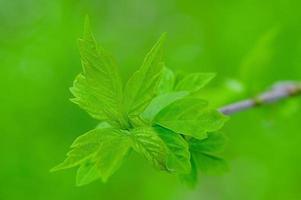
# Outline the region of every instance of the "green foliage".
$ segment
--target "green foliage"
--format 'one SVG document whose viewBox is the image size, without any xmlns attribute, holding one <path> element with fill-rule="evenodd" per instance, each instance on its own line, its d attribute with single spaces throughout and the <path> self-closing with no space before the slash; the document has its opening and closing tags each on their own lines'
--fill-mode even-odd
<svg viewBox="0 0 301 200">
<path fill-rule="evenodd" d="M 133 140 L 133 146 L 134 150 L 141 154 L 148 160 L 156 167 L 163 170 L 166 170 L 167 149 L 163 141 L 156 132 L 153 127 L 138 127 L 140 128 L 136 128 L 131 131 Z"/>
<path fill-rule="evenodd" d="M 174 73 L 163 65 L 162 49 L 165 33 L 147 55 L 140 69 L 129 79 L 124 88 L 117 69 L 111 56 L 96 43 L 91 31 L 87 19 L 83 38 L 79 40 L 79 45 L 83 68 L 83 72 L 78 75 L 71 90 L 75 97 L 72 101 L 88 112 L 94 118 L 101 121 L 96 128 L 77 138 L 73 143 L 65 161 L 51 170 L 55 171 L 79 166 L 75 183 L 79 186 L 84 185 L 99 179 L 105 182 L 119 167 L 129 151 L 132 149 L 141 155 L 159 170 L 178 175 L 187 182 L 196 182 L 198 169 L 205 171 L 209 169 L 223 164 L 220 158 L 212 154 L 224 144 L 220 133 L 214 133 L 221 128 L 227 119 L 224 115 L 209 106 L 207 101 L 193 97 L 192 95 L 206 85 L 215 75 L 210 73 L 196 73 L 177 78 Z"/>
<path fill-rule="evenodd" d="M 113 58 L 103 49 L 97 44 L 91 31 L 88 18 L 86 18 L 85 29 L 83 38 L 78 41 L 83 69 L 83 73 L 76 78 L 74 85 L 71 89 L 75 97 L 74 101 L 89 112 L 90 112 L 92 116 L 97 116 L 98 119 L 106 118 L 115 121 L 122 122 L 120 114 L 121 110 L 121 103 L 123 98 L 122 83 Z"/>
<path fill-rule="evenodd" d="M 215 74 L 211 73 L 193 73 L 185 76 L 176 84 L 175 89 L 175 90 L 180 91 L 185 91 L 196 92 L 200 90 L 202 88 L 208 83 L 215 77 Z"/>
<path fill-rule="evenodd" d="M 155 128 L 159 136 L 164 142 L 168 150 L 168 154 L 166 162 L 167 169 L 172 172 L 179 173 L 189 173 L 191 169 L 190 159 L 190 155 L 188 143 L 186 141 L 182 136 L 168 129 L 158 126 L 155 127 Z"/>
<path fill-rule="evenodd" d="M 219 174 L 227 170 L 227 165 L 225 161 L 216 154 L 221 152 L 225 143 L 225 136 L 221 133 L 217 132 L 213 132 L 208 134 L 208 138 L 201 140 L 195 138 L 191 138 L 188 142 L 191 155 L 191 166 L 192 166 L 190 174 L 184 174 L 180 175 L 181 180 L 190 186 L 194 187 L 196 185 L 198 176 L 198 168 L 202 173 L 213 174 Z"/>
<path fill-rule="evenodd" d="M 124 157 L 127 153 L 131 144 L 129 137 L 124 133 L 117 129 L 113 128 L 97 128 L 77 138 L 71 146 L 72 150 L 67 154 L 67 159 L 62 163 L 56 167 L 51 170 L 54 171 L 74 167 L 80 165 L 77 176 L 77 185 L 83 185 L 88 183 L 96 179 L 96 178 L 100 178 L 104 181 L 106 181 L 108 177 L 112 175 L 114 172 L 120 165 Z"/>
<path fill-rule="evenodd" d="M 163 68 L 162 55 L 162 48 L 163 42 L 165 38 L 165 34 L 163 34 L 159 40 L 154 46 L 151 50 L 146 56 L 142 65 L 140 69 L 136 72 L 133 75 L 128 81 L 125 87 L 125 99 L 126 111 L 128 115 L 136 115 L 141 113 L 150 102 L 154 96 L 160 80 Z"/>
<path fill-rule="evenodd" d="M 171 92 L 164 94 L 162 94 L 156 97 L 152 100 L 148 106 L 141 115 L 144 119 L 151 121 L 152 121 L 157 114 L 164 108 L 174 102 L 185 97 L 185 96 L 189 95 L 189 92 L 187 91 L 181 91 L 179 92 Z"/>
<path fill-rule="evenodd" d="M 176 81 L 176 77 L 173 71 L 170 69 L 166 67 L 164 67 L 162 73 L 161 79 L 158 86 L 157 91 L 157 93 L 158 95 L 166 93 L 171 92 L 174 90 L 174 86 Z"/>
<path fill-rule="evenodd" d="M 195 137 L 199 139 L 203 139 L 207 137 L 207 132 L 212 132 L 217 130 L 221 128 L 227 119 L 224 115 L 217 111 L 213 109 L 209 109 L 206 101 L 200 99 L 194 98 L 185 98 L 178 100 L 161 110 L 155 118 L 154 122 L 177 133 L 190 136 Z"/>
<path fill-rule="evenodd" d="M 202 172 L 209 173 L 218 173 L 222 172 L 227 169 L 227 165 L 225 161 L 216 154 L 218 153 L 222 150 L 225 143 L 225 138 L 223 134 L 216 132 L 212 133 L 209 133 L 207 138 L 203 140 L 199 140 L 194 138 L 189 141 L 190 150 L 193 158 L 195 161 L 197 166 Z"/>
</svg>

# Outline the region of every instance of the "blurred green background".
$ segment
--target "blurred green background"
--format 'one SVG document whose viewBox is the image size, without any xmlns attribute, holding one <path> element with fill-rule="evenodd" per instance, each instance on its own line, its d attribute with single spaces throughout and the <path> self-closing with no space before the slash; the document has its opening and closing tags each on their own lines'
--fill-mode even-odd
<svg viewBox="0 0 301 200">
<path fill-rule="evenodd" d="M 300 97 L 273 105 L 234 115 L 223 130 L 230 140 L 223 155 L 229 162 L 231 170 L 223 176 L 212 176 L 202 175 L 196 189 L 192 190 L 181 184 L 175 177 L 156 171 L 138 156 L 132 155 L 119 171 L 105 185 L 99 181 L 84 187 L 75 187 L 75 169 L 49 174 L 49 169 L 62 160 L 74 138 L 95 126 L 97 122 L 92 119 L 83 111 L 68 100 L 71 96 L 68 89 L 81 68 L 76 39 L 82 35 L 84 16 L 89 13 L 97 40 L 107 49 L 113 53 L 120 66 L 124 80 L 140 65 L 145 54 L 163 31 L 168 33 L 165 55 L 167 66 L 176 70 L 191 72 L 196 71 L 215 72 L 219 75 L 204 93 L 204 97 L 209 99 L 215 107 L 252 95 L 279 80 L 301 80 L 301 2 L 297 0 L 184 0 L 30 0 L 0 0 L 0 91 L 0 200 L 38 199 L 49 200 L 115 199 L 148 200 L 154 199 L 159 200 L 267 200 L 297 200 L 301 199 L 301 149 L 300 122 L 301 118 Z"/>
</svg>

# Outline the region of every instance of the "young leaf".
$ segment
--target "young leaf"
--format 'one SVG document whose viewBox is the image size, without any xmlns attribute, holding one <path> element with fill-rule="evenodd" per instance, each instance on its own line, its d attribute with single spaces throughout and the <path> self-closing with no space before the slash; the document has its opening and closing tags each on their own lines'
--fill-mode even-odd
<svg viewBox="0 0 301 200">
<path fill-rule="evenodd" d="M 180 174 L 179 177 L 182 182 L 186 184 L 190 187 L 192 187 L 192 188 L 196 186 L 198 178 L 198 171 L 197 166 L 195 160 L 191 154 L 190 162 L 191 164 L 191 169 L 190 173 L 184 174 Z"/>
<path fill-rule="evenodd" d="M 96 128 L 86 133 L 81 135 L 74 140 L 71 146 L 71 148 L 74 148 L 78 146 L 82 146 L 86 144 L 93 143 L 97 143 L 103 139 L 101 138 L 105 135 L 103 134 L 109 134 L 111 130 L 112 133 L 117 132 L 119 132 L 119 130 L 113 128 L 108 122 L 104 121 L 100 123 L 99 123 Z"/>
<path fill-rule="evenodd" d="M 79 187 L 99 179 L 105 182 L 118 168 L 131 147 L 136 151 L 141 154 L 156 167 L 166 171 L 176 173 L 188 182 L 195 183 L 197 176 L 197 167 L 205 170 L 211 166 L 222 166 L 222 160 L 211 153 L 217 151 L 223 141 L 220 135 L 210 134 L 206 140 L 199 140 L 207 137 L 207 132 L 217 131 L 224 123 L 226 119 L 222 114 L 215 110 L 208 108 L 207 102 L 194 98 L 186 98 L 189 94 L 196 92 L 209 82 L 215 75 L 207 73 L 208 74 L 197 73 L 182 77 L 176 82 L 174 73 L 169 69 L 164 67 L 162 60 L 162 47 L 165 35 L 163 35 L 147 55 L 140 69 L 127 82 L 123 91 L 122 82 L 113 59 L 109 54 L 98 45 L 94 38 L 87 19 L 85 26 L 85 30 L 83 38 L 79 40 L 79 46 L 83 68 L 83 72 L 76 77 L 71 91 L 75 97 L 72 101 L 88 112 L 92 117 L 102 121 L 95 129 L 77 138 L 73 143 L 65 161 L 51 170 L 55 171 L 80 166 L 77 172 L 76 183 Z M 189 138 L 189 145 L 185 139 Z M 180 134 L 192 137 L 185 137 Z"/>
<path fill-rule="evenodd" d="M 172 172 L 179 173 L 183 173 L 185 174 L 190 172 L 191 171 L 190 158 L 189 146 L 185 139 L 178 134 L 172 131 L 162 127 L 156 125 L 155 129 L 160 138 L 163 140 L 166 145 L 168 150 L 167 165 L 168 170 Z"/>
<path fill-rule="evenodd" d="M 90 183 L 100 178 L 101 178 L 101 176 L 99 172 L 95 163 L 89 160 L 86 161 L 82 163 L 77 171 L 76 180 L 76 185 L 78 186 L 82 186 Z"/>
<path fill-rule="evenodd" d="M 141 115 L 143 119 L 150 121 L 152 121 L 157 114 L 164 108 L 170 104 L 176 101 L 189 95 L 189 92 L 185 91 L 182 91 L 178 92 L 172 92 L 163 94 L 156 97 L 152 100 Z"/>
<path fill-rule="evenodd" d="M 98 169 L 100 174 L 103 181 L 104 182 L 106 182 L 109 177 L 119 168 L 128 152 L 131 146 L 131 142 L 129 137 L 124 135 L 116 134 L 110 134 L 110 135 L 102 140 L 99 150 L 95 156 L 95 160 L 97 169 Z"/>
<path fill-rule="evenodd" d="M 98 150 L 98 144 L 94 142 L 92 143 L 93 142 L 89 143 L 88 143 L 82 146 L 79 146 L 73 149 L 67 153 L 67 157 L 62 163 L 51 169 L 52 173 L 53 172 L 74 167 L 75 167 L 94 156 L 96 151 Z"/>
<path fill-rule="evenodd" d="M 79 74 L 75 79 L 73 83 L 73 87 L 71 88 L 70 89 L 71 93 L 76 97 L 71 99 L 72 102 L 78 105 L 83 109 L 85 110 L 94 118 L 101 121 L 107 119 L 107 117 L 103 111 L 103 108 L 95 96 L 96 95 L 92 95 L 91 96 L 92 92 L 88 83 L 87 82 L 86 77 L 81 74 Z"/>
<path fill-rule="evenodd" d="M 111 128 L 99 128 L 91 131 L 79 137 L 71 146 L 73 148 L 67 155 L 67 159 L 63 163 L 52 169 L 54 171 L 65 169 L 73 167 L 86 164 L 80 169 L 78 177 L 78 185 L 82 185 L 95 179 L 99 177 L 105 182 L 109 176 L 113 174 L 120 165 L 124 157 L 127 153 L 130 147 L 131 142 L 128 136 L 121 132 L 117 129 Z M 89 161 L 89 166 L 85 163 Z M 96 169 L 99 173 L 94 173 Z"/>
<path fill-rule="evenodd" d="M 226 138 L 222 133 L 218 132 L 211 132 L 213 133 L 208 133 L 208 137 L 206 139 L 200 140 L 193 138 L 192 138 L 189 140 L 190 148 L 194 150 L 195 151 L 208 152 L 212 153 L 213 151 L 214 153 L 222 151 L 224 147 L 226 140 Z"/>
<path fill-rule="evenodd" d="M 212 80 L 215 76 L 215 74 L 213 73 L 193 73 L 188 75 L 187 75 L 183 78 L 176 84 L 175 89 L 177 91 L 185 91 L 196 92 L 202 88 Z"/>
<path fill-rule="evenodd" d="M 161 138 L 160 138 L 152 127 L 141 127 L 139 128 L 134 129 L 130 132 L 132 133 L 133 145 L 134 150 L 141 154 L 148 160 L 157 168 L 161 169 L 162 170 L 167 170 L 166 165 L 167 153 L 167 149 L 164 143 Z"/>
<path fill-rule="evenodd" d="M 113 120 L 118 120 L 121 115 L 121 102 L 123 98 L 122 87 L 122 83 L 113 58 L 103 49 L 99 46 L 95 40 L 90 28 L 89 21 L 86 19 L 84 35 L 82 39 L 79 39 L 79 47 L 83 69 L 83 73 L 78 76 L 71 91 L 75 97 L 74 101 L 78 104 L 93 116 L 98 119 L 102 119 L 105 118 Z"/>
<path fill-rule="evenodd" d="M 220 151 L 223 149 L 225 142 L 225 138 L 223 134 L 216 132 L 213 133 L 209 133 L 207 138 L 203 140 L 198 140 L 194 138 L 190 139 L 189 141 L 190 151 L 198 167 L 202 172 L 207 173 L 221 173 L 227 170 L 227 163 L 223 159 L 216 155 L 213 154 Z"/>
<path fill-rule="evenodd" d="M 203 100 L 195 98 L 185 98 L 177 101 L 171 104 L 165 108 L 155 117 L 154 122 L 175 132 L 186 135 L 194 137 L 199 139 L 203 139 L 207 137 L 207 132 L 212 132 L 217 130 L 221 128 L 227 119 L 224 115 L 217 111 L 213 109 L 208 108 L 207 102 Z"/>
<path fill-rule="evenodd" d="M 125 100 L 126 110 L 129 115 L 137 115 L 141 113 L 149 103 L 155 95 L 156 89 L 160 80 L 161 75 L 163 67 L 162 58 L 162 47 L 165 36 L 164 33 L 159 40 L 147 55 L 140 69 L 136 72 L 132 76 L 127 83 L 125 87 Z"/>
<path fill-rule="evenodd" d="M 157 91 L 157 95 L 159 95 L 171 92 L 174 90 L 175 80 L 175 75 L 172 70 L 166 67 L 164 67 L 162 73 L 161 79 L 158 85 Z"/>
<path fill-rule="evenodd" d="M 197 165 L 201 172 L 208 174 L 220 174 L 228 170 L 228 168 L 227 164 L 225 160 L 217 156 L 205 153 L 196 152 L 192 152 L 196 160 Z"/>
</svg>

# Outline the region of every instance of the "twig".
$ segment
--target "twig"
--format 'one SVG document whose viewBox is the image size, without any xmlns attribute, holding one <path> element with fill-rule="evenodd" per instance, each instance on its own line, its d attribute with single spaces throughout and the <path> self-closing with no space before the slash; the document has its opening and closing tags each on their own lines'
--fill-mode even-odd
<svg viewBox="0 0 301 200">
<path fill-rule="evenodd" d="M 255 107 L 271 103 L 294 96 L 301 95 L 301 84 L 300 82 L 288 81 L 284 81 L 276 84 L 269 90 L 262 93 L 258 95 L 254 98 L 252 98 L 240 101 L 224 106 L 223 107 L 218 110 L 226 115 L 229 115 L 249 109 Z"/>
</svg>

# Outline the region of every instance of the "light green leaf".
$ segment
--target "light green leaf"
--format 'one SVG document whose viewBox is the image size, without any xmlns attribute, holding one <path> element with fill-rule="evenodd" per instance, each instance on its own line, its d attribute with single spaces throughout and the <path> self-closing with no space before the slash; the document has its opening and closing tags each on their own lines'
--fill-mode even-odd
<svg viewBox="0 0 301 200">
<path fill-rule="evenodd" d="M 95 162 L 88 160 L 83 163 L 82 163 L 77 171 L 76 180 L 76 185 L 78 186 L 82 186 L 90 183 L 100 178 L 101 178 L 101 176 L 99 172 L 95 163 Z"/>
<path fill-rule="evenodd" d="M 154 96 L 159 82 L 160 80 L 163 67 L 162 58 L 162 47 L 165 36 L 164 33 L 159 40 L 154 46 L 148 54 L 147 54 L 141 67 L 138 71 L 134 73 L 127 83 L 125 89 L 125 100 L 126 110 L 129 115 L 137 115 L 141 113 L 150 102 Z"/>
<path fill-rule="evenodd" d="M 70 89 L 71 93 L 76 97 L 69 100 L 78 105 L 83 109 L 87 111 L 92 117 L 99 120 L 103 120 L 107 119 L 107 117 L 103 111 L 103 108 L 95 96 L 96 95 L 91 95 L 93 94 L 85 77 L 81 74 L 79 74 L 76 78 L 73 83 L 73 87 L 71 88 Z"/>
<path fill-rule="evenodd" d="M 190 158 L 189 146 L 185 139 L 180 135 L 172 131 L 162 127 L 156 125 L 155 129 L 160 138 L 163 140 L 166 145 L 168 150 L 167 165 L 168 170 L 175 173 L 188 173 L 191 171 Z"/>
<path fill-rule="evenodd" d="M 176 101 L 189 95 L 189 92 L 185 91 L 181 91 L 179 92 L 172 92 L 160 95 L 154 98 L 146 108 L 142 114 L 141 115 L 143 119 L 150 121 L 152 121 L 157 114 L 164 108 L 170 104 Z"/>
<path fill-rule="evenodd" d="M 208 108 L 207 102 L 203 100 L 195 98 L 184 98 L 186 99 L 181 99 L 171 104 L 165 108 L 155 117 L 154 122 L 175 132 L 186 135 L 194 137 L 199 139 L 203 139 L 207 137 L 207 132 L 212 132 L 217 130 L 221 128 L 227 119 L 223 114 L 213 109 Z"/>
<path fill-rule="evenodd" d="M 97 169 L 98 169 L 100 174 L 103 181 L 106 182 L 109 177 L 119 168 L 128 152 L 131 146 L 131 142 L 129 137 L 127 135 L 125 136 L 111 134 L 107 137 L 102 140 L 99 150 L 95 156 L 96 164 Z"/>
<path fill-rule="evenodd" d="M 102 137 L 104 137 L 105 134 L 110 134 L 108 133 L 116 131 L 115 129 L 108 127 L 103 127 L 105 128 L 99 127 L 101 128 L 98 128 L 91 130 L 86 133 L 81 135 L 74 140 L 71 146 L 71 148 L 73 148 L 83 146 L 90 144 L 97 144 L 101 141 Z"/>
<path fill-rule="evenodd" d="M 94 117 L 101 120 L 105 118 L 113 120 L 119 120 L 121 113 L 121 103 L 123 98 L 122 83 L 115 63 L 112 57 L 103 49 L 99 46 L 95 40 L 90 28 L 89 22 L 87 19 L 85 26 L 85 30 L 83 38 L 79 40 L 79 47 L 83 69 L 83 73 L 77 77 L 71 90 L 76 99 L 72 100 L 77 103 Z"/>
<path fill-rule="evenodd" d="M 103 121 L 99 123 L 96 127 L 97 128 L 112 128 L 112 127 L 107 121 Z"/>
<path fill-rule="evenodd" d="M 175 89 L 177 91 L 185 91 L 196 92 L 202 88 L 212 80 L 215 76 L 215 74 L 213 73 L 193 73 L 188 75 L 187 75 L 183 78 L 176 84 Z"/>
<path fill-rule="evenodd" d="M 199 140 L 195 138 L 191 138 L 189 141 L 190 145 L 190 148 L 194 150 L 194 151 L 205 152 L 219 152 L 223 150 L 226 140 L 226 138 L 222 133 L 218 132 L 211 132 L 213 133 L 208 133 L 208 137 L 202 140 Z"/>
<path fill-rule="evenodd" d="M 174 88 L 175 82 L 175 75 L 172 70 L 166 67 L 164 67 L 162 72 L 162 76 L 157 89 L 157 95 L 166 94 L 164 93 L 172 92 Z"/>
<path fill-rule="evenodd" d="M 142 127 L 134 129 L 130 132 L 132 133 L 133 145 L 134 150 L 141 154 L 148 160 L 157 168 L 158 168 L 162 170 L 167 170 L 166 166 L 167 154 L 167 149 L 163 141 L 158 135 L 152 127 Z"/>
<path fill-rule="evenodd" d="M 52 172 L 70 168 L 75 167 L 94 156 L 95 153 L 98 149 L 98 144 L 96 143 L 88 143 L 82 146 L 79 146 L 73 149 L 67 153 L 67 157 L 62 163 L 51 169 Z"/>
<path fill-rule="evenodd" d="M 128 151 L 131 145 L 129 137 L 125 134 L 121 132 L 117 129 L 111 128 L 98 128 L 100 129 L 95 129 L 77 138 L 71 147 L 73 148 L 67 155 L 67 159 L 62 163 L 56 167 L 51 170 L 56 171 L 73 167 L 85 164 L 89 161 L 89 166 L 82 166 L 79 173 L 78 182 L 79 185 L 85 184 L 85 183 L 95 179 L 99 176 L 105 181 L 113 174 L 120 165 Z M 93 167 L 96 167 L 98 173 L 95 173 Z"/>
</svg>

